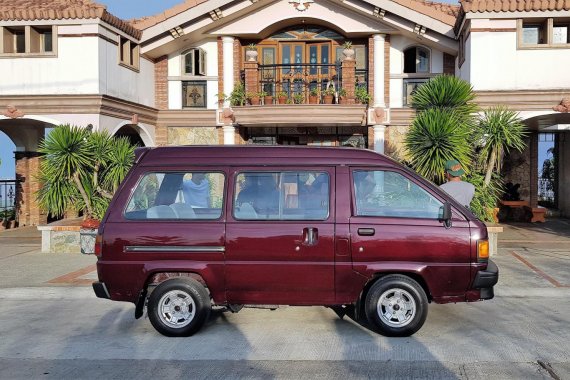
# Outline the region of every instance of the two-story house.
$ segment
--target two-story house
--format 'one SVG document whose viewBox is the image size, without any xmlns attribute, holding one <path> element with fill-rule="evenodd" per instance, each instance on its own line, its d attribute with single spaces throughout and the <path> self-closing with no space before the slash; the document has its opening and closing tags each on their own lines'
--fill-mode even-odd
<svg viewBox="0 0 570 380">
<path fill-rule="evenodd" d="M 141 145 L 216 144 L 283 144 L 363 147 L 396 156 L 403 155 L 402 141 L 415 112 L 409 107 L 412 90 L 431 77 L 441 74 L 456 75 L 471 82 L 483 107 L 502 103 L 518 111 L 532 131 L 528 150 L 518 157 L 518 169 L 506 174 L 523 185 L 523 195 L 536 205 L 537 137 L 540 130 L 556 131 L 559 162 L 559 187 L 564 190 L 570 169 L 570 150 L 564 143 L 570 117 L 563 109 L 553 110 L 565 97 L 570 99 L 570 80 L 564 63 L 570 60 L 569 20 L 570 6 L 567 2 L 495 1 L 464 1 L 460 6 L 417 0 L 188 0 L 156 16 L 132 21 L 122 21 L 91 0 L 55 0 L 31 6 L 28 0 L 4 0 L 0 6 L 0 110 L 0 129 L 16 143 L 17 175 L 25 180 L 21 185 L 20 224 L 38 224 L 46 219 L 34 205 L 33 192 L 38 185 L 32 175 L 37 169 L 37 144 L 47 128 L 66 122 L 129 137 Z M 241 83 L 248 98 L 267 95 L 259 104 L 234 104 L 227 98 Z M 560 196 L 559 208 L 570 215 L 570 205 Z M 332 94 L 332 104 L 325 104 L 325 94 Z"/>
</svg>

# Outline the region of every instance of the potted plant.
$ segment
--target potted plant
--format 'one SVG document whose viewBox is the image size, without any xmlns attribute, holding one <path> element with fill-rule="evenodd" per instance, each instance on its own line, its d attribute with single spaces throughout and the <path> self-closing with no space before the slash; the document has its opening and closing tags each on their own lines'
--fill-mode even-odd
<svg viewBox="0 0 570 380">
<path fill-rule="evenodd" d="M 342 44 L 343 50 L 343 54 L 344 58 L 349 60 L 353 60 L 355 56 L 355 51 L 352 47 L 352 42 L 350 41 L 345 41 L 343 45 Z"/>
<path fill-rule="evenodd" d="M 342 88 L 340 88 L 338 92 L 339 100 L 339 104 L 347 104 L 347 94 L 346 89 Z"/>
<path fill-rule="evenodd" d="M 246 96 L 249 101 L 251 105 L 260 105 L 260 98 L 259 93 L 253 92 L 248 92 L 246 95 Z"/>
<path fill-rule="evenodd" d="M 233 106 L 244 106 L 245 104 L 247 99 L 244 84 L 240 82 L 234 86 L 234 88 L 229 97 L 230 104 Z"/>
<path fill-rule="evenodd" d="M 364 104 L 368 104 L 371 100 L 371 95 L 370 95 L 365 87 L 357 87 L 355 91 L 355 98 L 358 104 L 359 103 Z"/>
<path fill-rule="evenodd" d="M 246 57 L 248 62 L 257 62 L 258 53 L 257 48 L 255 44 L 251 43 L 246 48 Z"/>
<path fill-rule="evenodd" d="M 334 88 L 335 87 L 329 86 L 323 92 L 323 103 L 326 104 L 333 104 L 334 97 L 336 92 Z"/>
<path fill-rule="evenodd" d="M 273 103 L 273 95 L 265 91 L 261 91 L 263 92 L 260 92 L 259 97 L 264 99 L 264 105 L 272 105 Z"/>
<path fill-rule="evenodd" d="M 287 92 L 283 91 L 281 91 L 276 94 L 278 100 L 278 104 L 286 104 L 288 97 L 288 96 Z"/>
<path fill-rule="evenodd" d="M 226 94 L 222 93 L 219 93 L 215 95 L 218 99 L 218 102 L 219 108 L 222 108 L 225 101 L 231 99 Z"/>
<path fill-rule="evenodd" d="M 304 95 L 301 93 L 295 93 L 293 96 L 293 103 L 296 104 L 302 104 L 304 101 Z"/>
<path fill-rule="evenodd" d="M 309 97 L 309 104 L 318 104 L 319 102 L 319 91 L 318 87 L 314 87 L 310 90 Z"/>
</svg>

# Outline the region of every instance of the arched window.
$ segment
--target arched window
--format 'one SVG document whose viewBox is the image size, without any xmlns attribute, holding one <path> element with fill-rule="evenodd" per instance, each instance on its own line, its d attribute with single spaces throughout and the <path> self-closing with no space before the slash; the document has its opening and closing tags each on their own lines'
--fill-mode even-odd
<svg viewBox="0 0 570 380">
<path fill-rule="evenodd" d="M 206 53 L 203 49 L 199 48 L 194 48 L 181 53 L 182 63 L 182 75 L 206 75 Z"/>
<path fill-rule="evenodd" d="M 408 48 L 404 52 L 404 73 L 430 73 L 430 53 L 428 49 L 421 47 L 416 46 Z"/>
</svg>

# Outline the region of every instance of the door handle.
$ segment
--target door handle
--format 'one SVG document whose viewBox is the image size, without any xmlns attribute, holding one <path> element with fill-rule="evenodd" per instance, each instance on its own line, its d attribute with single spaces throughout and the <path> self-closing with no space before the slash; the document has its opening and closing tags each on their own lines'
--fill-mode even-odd
<svg viewBox="0 0 570 380">
<path fill-rule="evenodd" d="M 303 244 L 307 246 L 313 246 L 317 244 L 318 242 L 318 229 L 313 227 L 307 227 L 303 229 Z"/>
<path fill-rule="evenodd" d="M 373 236 L 375 233 L 375 229 L 373 228 L 358 228 L 357 233 L 358 231 L 358 235 L 363 236 Z"/>
</svg>

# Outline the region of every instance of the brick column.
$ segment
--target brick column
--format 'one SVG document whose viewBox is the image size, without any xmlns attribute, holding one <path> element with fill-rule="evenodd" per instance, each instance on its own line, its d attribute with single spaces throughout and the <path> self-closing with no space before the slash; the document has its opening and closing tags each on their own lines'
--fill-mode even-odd
<svg viewBox="0 0 570 380">
<path fill-rule="evenodd" d="M 36 193 L 40 188 L 41 184 L 37 179 L 39 172 L 39 162 L 40 154 L 36 152 L 15 152 L 16 162 L 16 178 L 20 183 L 17 194 L 16 203 L 16 209 L 19 226 L 26 226 L 43 224 L 47 224 L 47 214 L 41 211 L 36 200 Z"/>
<path fill-rule="evenodd" d="M 168 131 L 167 126 L 159 124 L 155 126 L 155 142 L 156 146 L 164 146 L 168 145 Z"/>
<path fill-rule="evenodd" d="M 374 69 L 373 71 L 374 64 L 374 41 L 373 37 L 369 37 L 368 42 L 368 93 L 372 95 L 373 94 L 374 82 Z"/>
<path fill-rule="evenodd" d="M 233 49 L 234 71 L 234 84 L 238 84 L 241 80 L 240 75 L 240 70 L 242 66 L 242 48 L 241 41 L 237 38 L 235 38 L 234 41 Z M 227 94 L 228 96 L 231 94 Z"/>
<path fill-rule="evenodd" d="M 218 61 L 218 92 L 219 94 L 224 93 L 224 89 L 223 64 L 224 63 L 222 37 L 218 37 L 217 43 L 217 47 L 218 55 L 217 53 Z M 228 95 L 230 94 L 225 94 Z"/>
<path fill-rule="evenodd" d="M 258 92 L 258 62 L 254 62 L 248 61 L 244 63 L 245 71 L 245 89 L 246 93 L 254 93 Z"/>
<path fill-rule="evenodd" d="M 355 104 L 355 81 L 356 83 L 355 73 L 356 61 L 353 59 L 349 59 L 345 58 L 342 62 L 342 87 L 346 92 L 346 104 Z"/>
<path fill-rule="evenodd" d="M 385 104 L 386 108 L 390 108 L 390 50 L 391 44 L 390 39 L 390 35 L 385 35 L 384 52 L 384 78 Z"/>
<path fill-rule="evenodd" d="M 538 132 L 532 132 L 530 136 L 529 142 L 530 154 L 530 207 L 534 208 L 538 207 Z"/>
<path fill-rule="evenodd" d="M 166 55 L 158 58 L 154 61 L 155 85 L 155 107 L 160 110 L 164 110 L 168 109 L 168 58 Z"/>
</svg>

